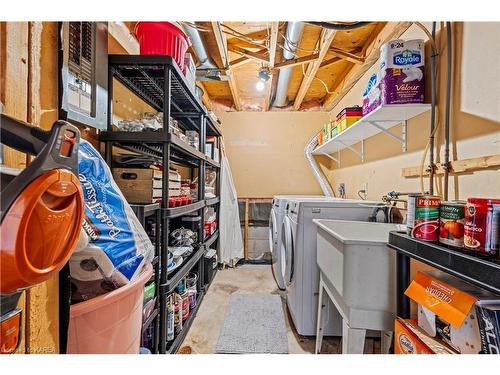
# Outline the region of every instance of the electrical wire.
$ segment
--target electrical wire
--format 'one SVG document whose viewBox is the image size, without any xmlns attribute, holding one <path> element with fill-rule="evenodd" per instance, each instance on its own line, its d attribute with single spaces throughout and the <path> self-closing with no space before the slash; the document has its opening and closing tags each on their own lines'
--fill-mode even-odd
<svg viewBox="0 0 500 375">
<path fill-rule="evenodd" d="M 322 22 L 306 21 L 306 23 L 328 29 L 342 31 L 346 31 L 355 29 L 363 27 L 368 25 L 373 22 L 366 22 L 344 23 L 340 23 Z"/>
</svg>

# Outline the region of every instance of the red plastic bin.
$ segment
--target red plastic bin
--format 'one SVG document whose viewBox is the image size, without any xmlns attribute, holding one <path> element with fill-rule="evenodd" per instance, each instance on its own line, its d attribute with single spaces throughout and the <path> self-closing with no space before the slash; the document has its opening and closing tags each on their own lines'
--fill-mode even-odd
<svg viewBox="0 0 500 375">
<path fill-rule="evenodd" d="M 141 55 L 167 55 L 172 57 L 177 63 L 184 74 L 186 67 L 184 59 L 186 52 L 190 45 L 190 41 L 183 31 L 172 23 L 168 22 L 137 22 L 135 29 L 135 33 L 139 42 Z"/>
</svg>

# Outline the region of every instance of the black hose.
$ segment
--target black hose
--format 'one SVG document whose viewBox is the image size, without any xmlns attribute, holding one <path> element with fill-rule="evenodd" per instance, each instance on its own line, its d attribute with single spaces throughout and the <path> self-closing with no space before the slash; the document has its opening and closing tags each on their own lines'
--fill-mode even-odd
<svg viewBox="0 0 500 375">
<path fill-rule="evenodd" d="M 452 50 L 452 37 L 451 22 L 446 22 L 447 40 L 447 66 L 446 89 L 446 96 L 445 119 L 445 134 L 444 173 L 444 191 L 443 196 L 444 200 L 448 200 L 448 188 L 449 166 L 449 146 L 450 116 L 451 92 L 451 86 Z"/>
<path fill-rule="evenodd" d="M 306 21 L 306 23 L 328 29 L 336 30 L 340 31 L 344 31 L 356 29 L 367 25 L 373 22 L 358 22 L 351 24 L 339 24 L 327 22 Z"/>
<path fill-rule="evenodd" d="M 430 183 L 429 191 L 431 195 L 434 193 L 434 166 L 434 140 L 435 118 L 435 107 L 436 103 L 435 82 L 436 77 L 435 70 L 436 60 L 437 56 L 437 52 L 432 49 L 431 64 L 431 120 L 430 127 L 429 154 L 430 162 L 429 185 Z M 432 27 L 432 38 L 435 45 L 436 22 L 433 22 Z"/>
</svg>

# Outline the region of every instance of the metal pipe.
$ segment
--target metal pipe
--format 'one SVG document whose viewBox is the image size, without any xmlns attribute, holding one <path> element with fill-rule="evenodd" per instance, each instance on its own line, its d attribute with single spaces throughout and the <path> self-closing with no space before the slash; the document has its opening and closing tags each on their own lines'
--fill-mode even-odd
<svg viewBox="0 0 500 375">
<path fill-rule="evenodd" d="M 435 107 L 436 103 L 435 86 L 435 81 L 436 77 L 435 70 L 437 51 L 433 50 L 431 58 L 431 117 L 430 129 L 429 152 L 430 163 L 429 182 L 430 186 L 429 189 L 431 196 L 434 192 L 434 176 L 435 172 L 434 157 L 434 140 L 435 118 Z M 435 44 L 436 22 L 433 22 L 432 29 L 432 39 Z"/>
<path fill-rule="evenodd" d="M 289 22 L 287 26 L 286 35 L 284 43 L 283 56 L 284 60 L 289 60 L 295 58 L 295 52 L 301 37 L 304 26 L 304 22 Z M 285 107 L 288 103 L 287 93 L 293 67 L 280 69 L 276 88 L 276 92 L 273 105 L 279 107 Z"/>
<path fill-rule="evenodd" d="M 206 49 L 202 38 L 198 30 L 192 27 L 185 23 L 183 26 L 184 30 L 191 40 L 193 50 L 194 50 L 199 61 L 199 65 L 196 69 L 218 69 L 218 68 L 213 61 L 209 55 Z"/>
<path fill-rule="evenodd" d="M 451 22 L 446 22 L 447 40 L 447 66 L 446 89 L 446 96 L 445 119 L 445 142 L 444 165 L 444 191 L 443 196 L 444 200 L 448 200 L 448 189 L 449 167 L 449 142 L 450 120 L 451 89 L 451 83 L 452 75 L 451 77 L 452 61 L 452 35 Z"/>
</svg>

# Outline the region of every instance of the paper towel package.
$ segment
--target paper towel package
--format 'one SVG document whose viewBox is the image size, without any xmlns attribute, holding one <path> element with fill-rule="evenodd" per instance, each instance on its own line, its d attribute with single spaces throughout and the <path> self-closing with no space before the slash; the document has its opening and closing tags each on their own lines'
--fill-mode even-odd
<svg viewBox="0 0 500 375">
<path fill-rule="evenodd" d="M 141 273 L 144 264 L 151 261 L 154 254 L 154 248 L 148 236 L 115 182 L 109 168 L 97 150 L 89 143 L 82 140 L 79 149 L 79 179 L 82 186 L 85 204 L 84 218 L 79 242 L 69 262 L 72 285 L 72 299 L 73 303 L 93 298 L 123 286 L 132 281 Z"/>
<path fill-rule="evenodd" d="M 380 50 L 379 69 L 371 75 L 366 88 L 363 94 L 363 115 L 366 115 L 381 105 L 390 104 L 424 103 L 424 41 L 420 39 L 410 40 L 406 41 L 397 39 L 389 42 L 382 45 Z"/>
</svg>

